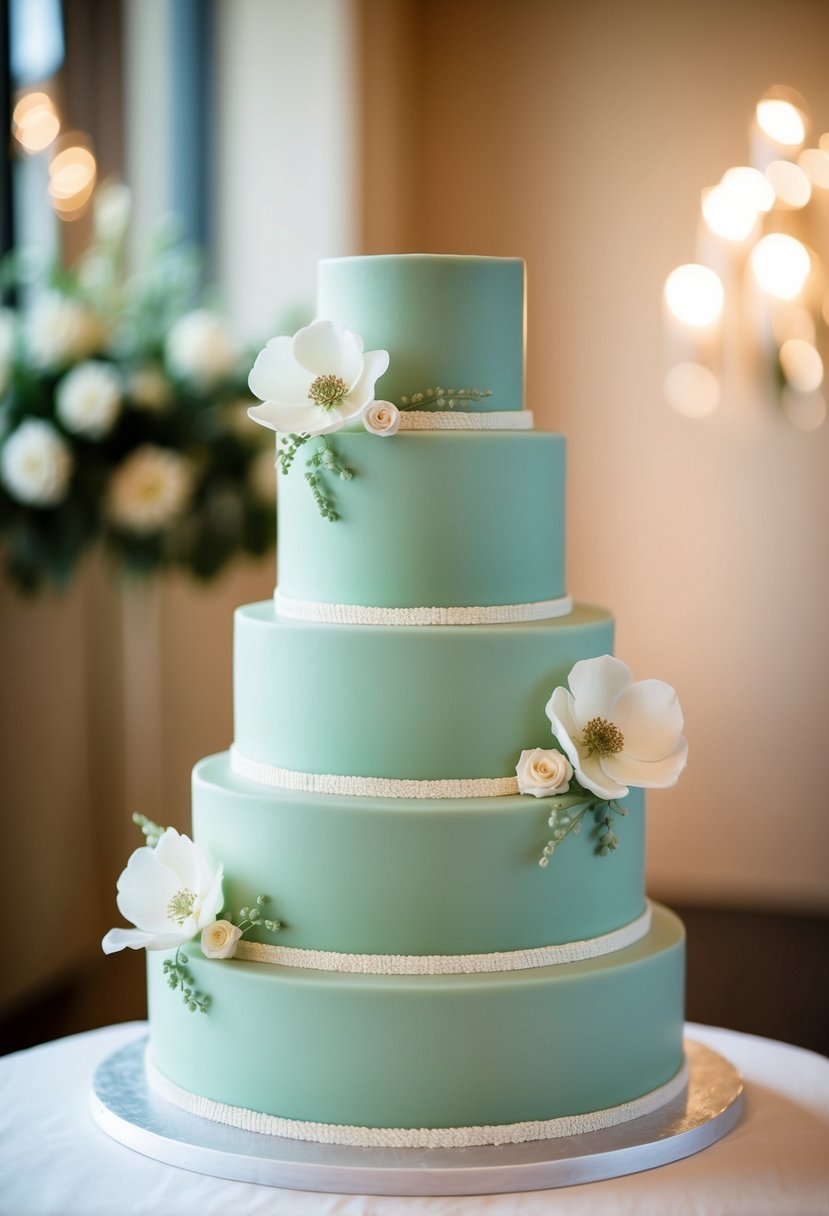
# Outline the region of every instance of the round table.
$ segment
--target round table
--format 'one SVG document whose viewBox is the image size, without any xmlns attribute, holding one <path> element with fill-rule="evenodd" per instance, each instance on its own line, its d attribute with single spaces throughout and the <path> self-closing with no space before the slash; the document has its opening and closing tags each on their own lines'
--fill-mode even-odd
<svg viewBox="0 0 829 1216">
<path fill-rule="evenodd" d="M 92 1121 L 89 1098 L 90 1081 L 98 1061 L 146 1031 L 145 1023 L 128 1023 L 73 1036 L 0 1059 L 0 1213 L 4 1216 L 267 1216 L 288 1212 L 292 1216 L 501 1216 L 537 1216 L 562 1213 L 572 1216 L 708 1216 L 829 1216 L 829 1059 L 785 1044 L 721 1029 L 688 1024 L 685 1035 L 714 1049 L 739 1068 L 745 1083 L 745 1109 L 740 1123 L 725 1138 L 699 1154 L 653 1170 L 580 1186 L 507 1195 L 440 1198 L 367 1197 L 291 1191 L 218 1179 L 170 1167 L 135 1153 L 105 1136 Z"/>
</svg>

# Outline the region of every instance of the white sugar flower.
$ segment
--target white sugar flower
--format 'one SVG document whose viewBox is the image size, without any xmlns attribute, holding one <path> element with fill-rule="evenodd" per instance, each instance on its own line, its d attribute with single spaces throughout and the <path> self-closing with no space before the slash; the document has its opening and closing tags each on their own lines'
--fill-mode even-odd
<svg viewBox="0 0 829 1216">
<path fill-rule="evenodd" d="M 313 436 L 332 433 L 356 418 L 373 399 L 375 382 L 388 368 L 389 354 L 382 350 L 364 352 L 362 339 L 336 322 L 319 320 L 299 330 L 293 338 L 285 336 L 273 338 L 258 355 L 249 377 L 249 388 L 264 403 L 250 408 L 248 416 L 262 425 L 283 433 Z"/>
<path fill-rule="evenodd" d="M 48 369 L 56 369 L 93 353 L 102 345 L 105 334 L 104 326 L 100 319 L 82 304 L 58 292 L 47 292 L 35 301 L 27 317 L 25 329 L 27 346 L 32 360 L 36 365 Z"/>
<path fill-rule="evenodd" d="M 55 395 L 57 416 L 68 432 L 100 440 L 110 432 L 120 412 L 121 406 L 121 379 L 111 364 L 93 360 L 78 364 L 58 382 Z"/>
<path fill-rule="evenodd" d="M 556 749 L 536 749 L 522 751 L 516 771 L 520 793 L 540 797 L 546 797 L 567 792 L 569 783 L 573 776 L 573 768 L 565 756 Z"/>
<path fill-rule="evenodd" d="M 362 418 L 366 430 L 373 434 L 381 436 L 392 436 L 398 431 L 400 424 L 400 413 L 398 409 L 393 403 L 386 401 L 372 401 L 362 410 Z"/>
<path fill-rule="evenodd" d="M 239 352 L 221 320 L 216 314 L 204 309 L 198 309 L 186 314 L 173 325 L 166 339 L 165 356 L 167 367 L 173 376 L 190 383 L 198 389 L 207 391 L 231 375 L 237 364 Z"/>
<path fill-rule="evenodd" d="M 19 502 L 38 507 L 56 506 L 66 495 L 73 468 L 73 457 L 67 442 L 50 423 L 42 419 L 31 418 L 22 422 L 8 438 L 0 451 L 0 478 L 11 496 Z"/>
<path fill-rule="evenodd" d="M 654 678 L 634 683 L 629 668 L 619 660 L 607 655 L 575 663 L 569 677 L 569 689 L 557 686 L 546 708 L 556 738 L 570 760 L 580 783 L 599 797 L 607 800 L 625 797 L 629 787 L 662 788 L 674 785 L 687 761 L 687 742 L 682 736 L 683 716 L 674 688 Z"/>
<path fill-rule="evenodd" d="M 0 309 L 0 397 L 4 393 L 9 383 L 12 364 L 12 360 L 16 331 L 16 320 L 14 312 L 10 309 Z"/>
<path fill-rule="evenodd" d="M 182 515 L 191 497 L 193 486 L 192 472 L 186 459 L 172 450 L 147 444 L 138 448 L 117 467 L 113 474 L 109 485 L 107 506 L 110 519 L 118 526 L 139 534 L 150 534 L 161 530 Z"/>
<path fill-rule="evenodd" d="M 242 930 L 227 920 L 217 920 L 203 930 L 200 941 L 202 953 L 208 958 L 221 959 L 232 957 L 235 952 L 237 944 L 242 935 Z"/>
<path fill-rule="evenodd" d="M 215 921 L 222 906 L 223 866 L 213 872 L 201 848 L 185 835 L 181 835 L 173 828 L 167 828 L 154 848 L 141 847 L 132 854 L 117 883 L 117 906 L 122 915 L 134 925 L 134 929 L 113 928 L 103 937 L 102 948 L 107 955 L 125 948 L 170 949 L 182 945 Z"/>
</svg>

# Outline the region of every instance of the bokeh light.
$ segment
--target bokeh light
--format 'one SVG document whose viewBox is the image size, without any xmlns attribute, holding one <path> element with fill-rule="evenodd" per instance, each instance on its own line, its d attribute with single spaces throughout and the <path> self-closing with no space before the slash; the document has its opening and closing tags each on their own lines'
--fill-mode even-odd
<svg viewBox="0 0 829 1216">
<path fill-rule="evenodd" d="M 757 122 L 762 131 L 778 144 L 793 147 L 801 146 L 805 138 L 805 123 L 803 114 L 794 104 L 785 100 L 767 97 L 758 102 L 756 109 Z"/>
<path fill-rule="evenodd" d="M 794 338 L 784 342 L 779 352 L 780 366 L 787 382 L 791 387 L 801 393 L 809 393 L 819 388 L 823 380 L 824 370 L 821 357 L 817 349 L 810 343 L 802 339 Z"/>
<path fill-rule="evenodd" d="M 694 328 L 705 328 L 715 323 L 721 315 L 724 301 L 724 292 L 722 282 L 713 270 L 699 264 L 686 264 L 675 269 L 667 278 L 664 290 L 666 303 L 672 314 L 683 323 Z"/>
<path fill-rule="evenodd" d="M 702 205 L 702 214 L 709 228 L 717 235 L 729 241 L 738 242 L 745 240 L 753 231 L 757 221 L 758 210 L 749 200 L 744 193 L 729 189 L 724 182 L 704 193 Z"/>
<path fill-rule="evenodd" d="M 790 209 L 800 209 L 808 203 L 811 196 L 811 183 L 803 169 L 792 161 L 776 160 L 766 167 L 766 176 L 772 186 L 778 203 Z"/>
<path fill-rule="evenodd" d="M 713 372 L 702 364 L 691 362 L 685 362 L 673 366 L 665 375 L 663 383 L 663 392 L 666 401 L 676 412 L 686 417 L 698 419 L 709 416 L 716 409 L 720 399 L 720 384 Z"/>
<path fill-rule="evenodd" d="M 727 170 L 722 179 L 721 185 L 735 196 L 741 198 L 757 212 L 769 212 L 773 206 L 775 199 L 774 189 L 764 174 L 757 169 L 746 166 L 738 166 Z"/>
<path fill-rule="evenodd" d="M 795 238 L 782 233 L 773 233 L 762 238 L 751 252 L 750 261 L 756 280 L 764 291 L 779 299 L 786 300 L 795 298 L 803 288 L 811 270 L 811 257 L 804 245 Z"/>
<path fill-rule="evenodd" d="M 60 218 L 67 220 L 76 218 L 84 212 L 94 190 L 97 172 L 95 157 L 89 149 L 79 144 L 72 144 L 64 148 L 53 157 L 49 169 L 50 180 L 49 191 L 56 211 Z"/>
<path fill-rule="evenodd" d="M 806 173 L 813 185 L 829 190 L 829 152 L 820 148 L 809 148 L 801 152 L 798 158 L 798 163 L 801 169 Z"/>
<path fill-rule="evenodd" d="M 818 430 L 825 422 L 827 412 L 826 403 L 822 393 L 816 392 L 804 394 L 790 388 L 785 388 L 781 395 L 781 406 L 788 421 L 801 430 L 809 432 Z"/>
<path fill-rule="evenodd" d="M 43 151 L 51 145 L 60 131 L 60 122 L 51 98 L 45 92 L 30 92 L 20 98 L 13 109 L 12 126 L 14 137 L 26 152 L 33 154 Z"/>
</svg>

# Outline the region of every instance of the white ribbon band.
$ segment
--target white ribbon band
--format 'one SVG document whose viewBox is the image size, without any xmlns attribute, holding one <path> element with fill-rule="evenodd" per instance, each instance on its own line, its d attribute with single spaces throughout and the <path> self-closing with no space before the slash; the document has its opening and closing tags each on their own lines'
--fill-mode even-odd
<svg viewBox="0 0 829 1216">
<path fill-rule="evenodd" d="M 505 605 L 437 607 L 387 607 L 329 603 L 297 599 L 287 596 L 277 588 L 274 594 L 276 613 L 283 618 L 330 624 L 396 626 L 446 626 L 513 623 L 550 619 L 566 615 L 572 611 L 573 603 L 571 595 L 556 599 Z"/>
<path fill-rule="evenodd" d="M 506 796 L 519 793 L 517 777 L 421 780 L 310 773 L 288 769 L 247 759 L 233 745 L 230 750 L 232 772 L 257 783 L 291 791 L 357 797 L 405 798 L 417 799 L 457 799 Z"/>
<path fill-rule="evenodd" d="M 623 949 L 641 939 L 650 929 L 652 913 L 648 903 L 646 909 L 638 918 L 617 930 L 589 939 L 541 947 L 491 953 L 459 955 L 373 955 L 314 950 L 245 941 L 238 942 L 234 957 L 253 962 L 295 968 L 354 974 L 413 976 L 471 974 L 524 970 L 591 959 Z"/>
<path fill-rule="evenodd" d="M 478 412 L 429 411 L 400 409 L 399 431 L 446 430 L 465 431 L 502 430 L 532 430 L 534 422 L 532 412 L 527 410 Z"/>
<path fill-rule="evenodd" d="M 598 1111 L 554 1118 L 499 1125 L 439 1128 L 376 1128 L 301 1121 L 262 1113 L 212 1100 L 183 1089 L 172 1082 L 157 1069 L 148 1052 L 146 1063 L 148 1083 L 153 1090 L 170 1103 L 196 1116 L 249 1131 L 318 1143 L 364 1147 L 419 1148 L 466 1147 L 529 1142 L 580 1134 L 619 1125 L 652 1112 L 680 1095 L 687 1085 L 688 1071 L 686 1062 L 667 1083 L 633 1100 Z"/>
</svg>

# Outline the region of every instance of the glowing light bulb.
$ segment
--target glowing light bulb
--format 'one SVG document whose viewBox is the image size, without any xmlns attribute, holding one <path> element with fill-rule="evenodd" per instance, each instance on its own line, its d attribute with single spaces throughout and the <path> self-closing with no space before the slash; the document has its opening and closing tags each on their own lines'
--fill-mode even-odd
<svg viewBox="0 0 829 1216">
<path fill-rule="evenodd" d="M 703 217 L 711 230 L 717 235 L 727 240 L 738 242 L 745 240 L 754 229 L 757 219 L 757 209 L 742 193 L 729 189 L 724 182 L 705 193 L 702 204 Z"/>
<path fill-rule="evenodd" d="M 775 196 L 773 187 L 764 174 L 757 169 L 745 166 L 730 168 L 724 175 L 721 184 L 729 193 L 741 198 L 757 212 L 769 212 L 774 204 Z"/>
<path fill-rule="evenodd" d="M 50 97 L 42 92 L 34 92 L 24 95 L 15 105 L 12 117 L 14 136 L 26 152 L 33 154 L 45 150 L 54 140 L 60 131 L 60 122 Z"/>
<path fill-rule="evenodd" d="M 781 300 L 793 299 L 800 293 L 811 271 L 811 260 L 808 251 L 801 242 L 785 234 L 775 233 L 764 236 L 751 252 L 750 259 L 753 272 L 761 288 L 769 294 Z"/>
<path fill-rule="evenodd" d="M 697 363 L 687 362 L 678 364 L 668 370 L 663 382 L 663 391 L 666 401 L 677 413 L 690 418 L 701 418 L 709 416 L 718 406 L 720 398 L 720 385 L 716 376 L 706 367 Z"/>
<path fill-rule="evenodd" d="M 812 344 L 801 339 L 791 339 L 783 343 L 779 353 L 780 365 L 786 380 L 791 387 L 801 393 L 813 392 L 822 384 L 824 372 L 823 364 L 820 354 Z"/>
<path fill-rule="evenodd" d="M 800 146 L 805 138 L 805 124 L 803 115 L 791 102 L 774 98 L 764 98 L 756 105 L 756 117 L 761 130 L 778 144 L 794 147 Z"/>
<path fill-rule="evenodd" d="M 687 264 L 677 268 L 667 278 L 664 290 L 666 303 L 672 314 L 683 323 L 695 328 L 705 328 L 716 322 L 722 313 L 724 298 L 723 285 L 716 273 L 707 267 L 696 264 Z"/>
<path fill-rule="evenodd" d="M 772 186 L 778 202 L 791 209 L 799 209 L 806 205 L 811 197 L 811 184 L 806 174 L 800 166 L 789 161 L 775 160 L 766 169 L 766 176 Z"/>
</svg>

